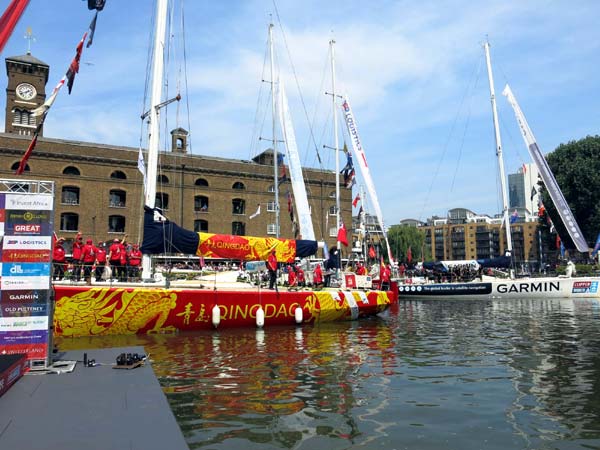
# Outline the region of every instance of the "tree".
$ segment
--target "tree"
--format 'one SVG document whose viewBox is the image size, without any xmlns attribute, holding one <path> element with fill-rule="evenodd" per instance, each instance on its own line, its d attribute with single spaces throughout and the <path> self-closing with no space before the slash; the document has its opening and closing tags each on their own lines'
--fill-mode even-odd
<svg viewBox="0 0 600 450">
<path fill-rule="evenodd" d="M 555 150 L 547 155 L 546 159 L 574 215 L 589 246 L 593 247 L 597 235 L 600 231 L 600 136 L 588 136 L 583 139 L 559 145 Z M 566 247 L 572 249 L 574 246 L 558 213 L 545 188 L 541 190 L 544 205 Z"/>
<path fill-rule="evenodd" d="M 413 262 L 423 259 L 424 244 L 425 240 L 425 235 L 424 231 L 415 227 L 404 225 L 392 225 L 389 229 L 387 234 L 391 249 L 397 262 L 406 262 L 408 249 L 411 248 Z"/>
</svg>

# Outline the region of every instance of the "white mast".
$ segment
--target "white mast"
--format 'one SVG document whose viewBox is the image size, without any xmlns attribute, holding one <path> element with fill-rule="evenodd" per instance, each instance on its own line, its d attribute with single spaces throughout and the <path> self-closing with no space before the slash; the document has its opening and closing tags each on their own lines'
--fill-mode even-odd
<svg viewBox="0 0 600 450">
<path fill-rule="evenodd" d="M 276 229 L 275 232 L 276 237 L 280 237 L 280 210 L 279 199 L 278 162 L 277 141 L 275 133 L 276 121 L 276 109 L 275 86 L 274 54 L 273 35 L 273 24 L 269 24 L 269 35 L 270 57 L 271 90 L 272 106 L 272 129 L 273 137 L 272 146 L 273 150 L 274 180 L 275 204 L 275 225 Z"/>
<path fill-rule="evenodd" d="M 336 90 L 335 67 L 335 60 L 334 47 L 335 41 L 333 38 L 330 42 L 331 58 L 332 86 L 332 97 L 333 117 L 334 139 L 334 148 L 336 168 L 336 237 L 340 227 L 340 185 L 339 181 L 340 175 L 338 147 L 337 110 L 336 105 Z M 338 253 L 340 264 L 341 262 L 340 243 L 338 239 L 337 244 Z"/>
<path fill-rule="evenodd" d="M 498 160 L 503 204 L 503 220 L 505 224 L 507 244 L 507 253 L 512 257 L 512 240 L 509 216 L 509 208 L 507 191 L 504 164 L 502 154 L 502 146 L 499 128 L 498 118 L 495 95 L 493 76 L 492 72 L 489 48 L 489 42 L 485 41 L 484 45 L 487 67 L 493 117 L 496 146 L 496 152 Z"/>
<path fill-rule="evenodd" d="M 166 23 L 168 0 L 157 0 L 155 23 L 151 95 L 149 118 L 150 123 L 149 130 L 148 153 L 148 162 L 145 191 L 145 205 L 153 209 L 155 205 L 159 142 L 159 106 L 161 102 L 164 66 L 163 53 L 165 47 L 166 37 Z M 151 260 L 149 255 L 144 254 L 142 260 L 142 279 L 146 280 L 151 278 Z"/>
</svg>

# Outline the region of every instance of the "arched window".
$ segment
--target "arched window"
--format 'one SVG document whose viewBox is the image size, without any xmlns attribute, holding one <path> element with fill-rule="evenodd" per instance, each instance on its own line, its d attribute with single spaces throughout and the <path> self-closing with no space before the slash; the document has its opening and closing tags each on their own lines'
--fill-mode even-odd
<svg viewBox="0 0 600 450">
<path fill-rule="evenodd" d="M 74 213 L 62 213 L 60 217 L 60 231 L 77 231 L 79 228 L 78 214 Z"/>
<path fill-rule="evenodd" d="M 157 182 L 161 184 L 169 184 L 169 179 L 167 176 L 160 174 L 162 175 L 157 175 Z"/>
<path fill-rule="evenodd" d="M 202 195 L 198 195 L 194 197 L 194 211 L 197 212 L 207 212 L 209 207 L 209 201 L 208 197 Z"/>
<path fill-rule="evenodd" d="M 78 168 L 73 166 L 68 166 L 63 170 L 62 174 L 67 175 L 80 176 L 80 172 Z"/>
<path fill-rule="evenodd" d="M 194 223 L 194 231 L 197 232 L 208 232 L 208 221 L 206 220 L 195 220 Z"/>
<path fill-rule="evenodd" d="M 207 180 L 203 178 L 198 178 L 197 180 L 196 178 L 195 184 L 196 186 L 200 186 L 207 187 L 209 186 L 209 184 Z"/>
<path fill-rule="evenodd" d="M 111 179 L 123 179 L 123 180 L 127 179 L 127 177 L 125 173 L 119 170 L 115 170 L 117 171 L 112 172 L 110 176 Z"/>
<path fill-rule="evenodd" d="M 232 189 L 237 190 L 245 190 L 245 185 L 241 182 L 236 182 L 232 185 Z"/>
<path fill-rule="evenodd" d="M 165 193 L 159 192 L 157 192 L 156 195 L 155 206 L 163 210 L 168 210 L 169 204 L 169 195 Z"/>
<path fill-rule="evenodd" d="M 17 170 L 20 164 L 20 162 L 15 162 L 11 167 L 11 171 L 13 171 L 13 172 Z M 25 172 L 29 172 L 30 170 L 30 168 L 28 164 L 26 164 L 24 170 Z"/>
<path fill-rule="evenodd" d="M 108 233 L 121 233 L 125 232 L 125 217 L 120 215 L 111 215 L 108 219 Z"/>
<path fill-rule="evenodd" d="M 112 207 L 126 207 L 126 192 L 122 190 L 118 189 L 112 189 L 109 193 L 109 206 Z"/>
<path fill-rule="evenodd" d="M 180 149 L 179 150 L 183 149 L 183 142 L 184 142 L 182 138 L 177 138 L 176 141 L 176 149 Z"/>
<path fill-rule="evenodd" d="M 232 222 L 232 235 L 245 235 L 245 223 L 235 221 L 237 222 Z"/>
<path fill-rule="evenodd" d="M 62 186 L 61 201 L 62 204 L 79 205 L 80 193 L 80 188 L 73 186 Z"/>
<path fill-rule="evenodd" d="M 18 125 L 25 125 L 36 126 L 36 117 L 33 116 L 29 110 L 16 108 L 12 111 L 13 113 L 13 124 Z"/>
<path fill-rule="evenodd" d="M 238 214 L 240 215 L 245 214 L 245 200 L 241 199 L 233 199 L 232 202 L 232 213 L 234 214 Z"/>
</svg>

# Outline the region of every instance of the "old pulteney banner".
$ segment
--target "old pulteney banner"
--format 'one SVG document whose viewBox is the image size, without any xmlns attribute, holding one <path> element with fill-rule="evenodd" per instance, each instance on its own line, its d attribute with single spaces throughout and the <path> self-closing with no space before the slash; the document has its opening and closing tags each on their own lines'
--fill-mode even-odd
<svg viewBox="0 0 600 450">
<path fill-rule="evenodd" d="M 0 238 L 1 242 L 0 283 L 0 346 L 2 354 L 25 354 L 30 367 L 44 368 L 48 365 L 51 354 L 49 350 L 52 337 L 50 333 L 52 299 L 50 286 L 53 225 L 53 182 L 47 182 L 12 180 L 0 180 Z"/>
<path fill-rule="evenodd" d="M 293 262 L 296 257 L 300 258 L 314 255 L 317 251 L 317 241 L 311 240 L 298 240 L 217 234 L 190 231 L 183 228 L 161 216 L 161 220 L 156 220 L 154 210 L 146 208 L 144 220 L 144 237 L 141 250 L 145 254 L 168 254 L 175 253 L 192 254 L 205 257 L 231 259 L 246 261 L 266 260 L 271 251 L 275 250 L 278 262 Z"/>
</svg>

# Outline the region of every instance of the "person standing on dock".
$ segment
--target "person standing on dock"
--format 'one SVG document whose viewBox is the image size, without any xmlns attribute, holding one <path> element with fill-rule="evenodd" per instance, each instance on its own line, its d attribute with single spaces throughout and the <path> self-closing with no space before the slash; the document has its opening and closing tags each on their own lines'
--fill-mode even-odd
<svg viewBox="0 0 600 450">
<path fill-rule="evenodd" d="M 107 253 L 105 247 L 105 243 L 101 241 L 97 245 L 96 261 L 95 278 L 96 282 L 102 281 L 102 275 L 103 275 L 107 260 Z"/>
<path fill-rule="evenodd" d="M 84 279 L 87 285 L 91 285 L 91 274 L 93 265 L 96 260 L 97 248 L 93 244 L 93 239 L 87 239 L 85 244 L 82 249 L 82 258 L 84 275 Z"/>
</svg>

